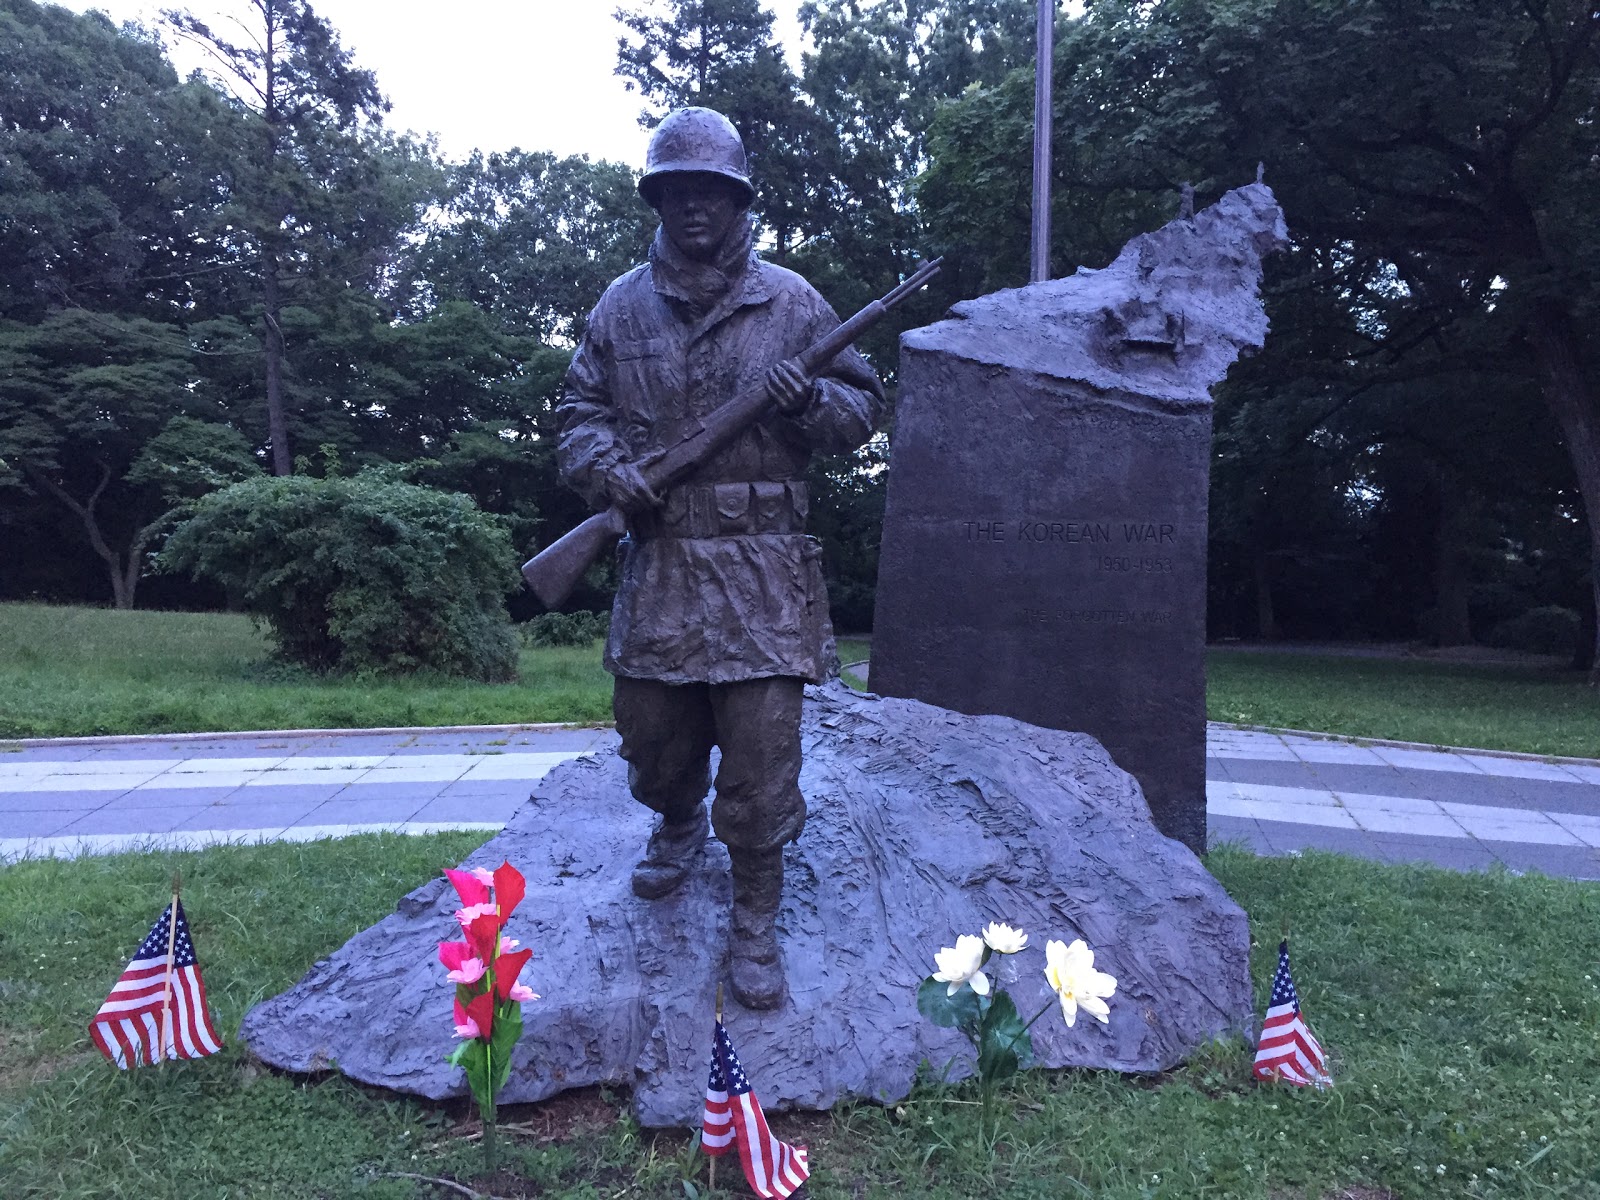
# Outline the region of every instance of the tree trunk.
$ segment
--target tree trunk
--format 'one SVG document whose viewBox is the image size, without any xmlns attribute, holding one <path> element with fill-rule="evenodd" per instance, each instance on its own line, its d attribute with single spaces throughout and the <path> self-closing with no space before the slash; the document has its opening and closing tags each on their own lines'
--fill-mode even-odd
<svg viewBox="0 0 1600 1200">
<path fill-rule="evenodd" d="M 1255 587 L 1258 639 L 1265 641 L 1275 641 L 1279 639 L 1279 632 L 1276 623 L 1271 587 L 1270 558 L 1265 552 L 1256 552 L 1253 561 L 1253 574 Z"/>
<path fill-rule="evenodd" d="M 1438 520 L 1436 532 L 1436 577 L 1437 644 L 1441 646 L 1472 645 L 1473 639 L 1470 624 L 1467 537 L 1469 518 L 1467 496 L 1456 474 L 1448 466 L 1435 471 L 1438 497 Z"/>
<path fill-rule="evenodd" d="M 292 459 L 283 404 L 282 365 L 284 355 L 279 284 L 278 238 L 286 213 L 273 204 L 269 210 L 272 216 L 262 234 L 262 274 L 265 366 L 268 430 L 274 476 L 292 475 Z M 263 88 L 262 92 L 265 135 L 263 177 L 269 190 L 275 187 L 279 151 L 278 124 L 282 118 L 277 101 L 277 81 L 278 73 L 277 40 L 280 10 L 273 0 L 256 0 L 264 19 Z"/>
<path fill-rule="evenodd" d="M 80 501 L 56 481 L 40 471 L 25 468 L 27 474 L 36 486 L 60 502 L 79 518 L 84 527 L 92 550 L 105 563 L 111 587 L 114 607 L 120 610 L 133 608 L 144 541 L 137 539 L 125 558 L 107 543 L 100 528 L 95 510 L 98 500 L 111 479 L 111 470 L 102 464 L 100 481 L 86 501 Z"/>
<path fill-rule="evenodd" d="M 1592 671 L 1597 664 L 1597 621 L 1600 617 L 1595 600 L 1594 589 L 1590 589 L 1586 602 L 1580 606 L 1580 621 L 1571 662 L 1572 670 Z"/>
<path fill-rule="evenodd" d="M 1557 421 L 1572 462 L 1583 501 L 1590 542 L 1591 591 L 1596 605 L 1600 607 L 1600 404 L 1583 373 L 1578 351 L 1578 342 L 1569 313 L 1559 301 L 1547 298 L 1536 301 L 1527 327 L 1528 336 L 1542 380 L 1545 399 Z M 1591 651 L 1590 686 L 1600 685 L 1600 639 Z"/>
<path fill-rule="evenodd" d="M 269 249 L 263 253 L 262 274 L 264 309 L 264 340 L 268 431 L 274 475 L 286 476 L 292 473 L 292 462 L 283 403 L 282 378 L 283 341 L 280 320 L 281 303 L 279 293 L 277 254 Z"/>
</svg>

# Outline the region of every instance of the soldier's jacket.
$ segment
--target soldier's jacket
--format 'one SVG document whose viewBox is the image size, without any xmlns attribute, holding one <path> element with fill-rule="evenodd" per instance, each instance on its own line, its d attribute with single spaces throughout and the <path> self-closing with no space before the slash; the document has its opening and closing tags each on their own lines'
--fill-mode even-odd
<svg viewBox="0 0 1600 1200">
<path fill-rule="evenodd" d="M 824 370 L 810 406 L 794 418 L 772 411 L 689 479 L 667 491 L 662 508 L 634 519 L 622 544 L 621 575 L 604 662 L 613 674 L 672 683 L 723 683 L 782 674 L 818 682 L 825 674 L 832 641 L 817 541 L 803 534 L 806 509 L 805 472 L 811 452 L 839 453 L 868 439 L 882 411 L 882 386 L 861 355 L 849 349 Z M 752 255 L 728 292 L 702 315 L 660 262 L 639 266 L 614 282 L 596 305 L 565 381 L 558 458 L 564 479 L 599 508 L 606 502 L 598 470 L 674 445 L 703 416 L 744 389 L 762 386 L 771 366 L 796 355 L 839 323 L 832 309 L 803 278 Z"/>
</svg>

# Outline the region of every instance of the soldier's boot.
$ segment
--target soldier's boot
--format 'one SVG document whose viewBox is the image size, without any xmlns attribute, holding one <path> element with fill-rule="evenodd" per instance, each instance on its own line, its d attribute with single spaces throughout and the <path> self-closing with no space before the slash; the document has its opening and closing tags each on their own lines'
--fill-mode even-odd
<svg viewBox="0 0 1600 1200">
<path fill-rule="evenodd" d="M 733 887 L 732 929 L 730 946 L 731 968 L 731 987 L 734 997 L 748 1009 L 769 1010 L 780 1006 L 785 994 L 785 979 L 776 926 L 783 885 L 782 847 L 756 853 L 730 847 Z"/>
<path fill-rule="evenodd" d="M 649 840 L 645 856 L 635 867 L 632 874 L 632 889 L 637 896 L 651 900 L 663 898 L 682 886 L 699 857 L 709 834 L 709 823 L 704 805 L 697 805 L 694 814 L 685 821 L 672 822 L 663 817 Z"/>
</svg>

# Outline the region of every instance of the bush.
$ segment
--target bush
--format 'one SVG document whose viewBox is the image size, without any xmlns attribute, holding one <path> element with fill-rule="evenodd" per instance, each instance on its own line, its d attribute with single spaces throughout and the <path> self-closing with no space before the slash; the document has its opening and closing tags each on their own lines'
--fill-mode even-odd
<svg viewBox="0 0 1600 1200">
<path fill-rule="evenodd" d="M 1517 616 L 1501 622 L 1490 631 L 1487 641 L 1492 646 L 1550 655 L 1566 655 L 1572 653 L 1577 642 L 1580 619 L 1575 611 L 1561 606 L 1549 605 L 1528 610 Z"/>
<path fill-rule="evenodd" d="M 190 517 L 172 534 L 158 560 L 164 569 L 217 580 L 252 614 L 266 622 L 282 659 L 318 670 L 361 672 L 436 671 L 494 682 L 515 678 L 518 650 L 505 608 L 505 595 L 515 584 L 513 547 L 499 518 L 480 512 L 468 497 L 395 481 L 376 472 L 346 478 L 264 477 L 236 484 L 200 499 Z"/>
<path fill-rule="evenodd" d="M 532 647 L 585 646 L 605 637 L 609 631 L 610 614 L 605 612 L 576 612 L 572 613 L 544 613 L 521 625 L 521 636 L 525 645 Z"/>
</svg>

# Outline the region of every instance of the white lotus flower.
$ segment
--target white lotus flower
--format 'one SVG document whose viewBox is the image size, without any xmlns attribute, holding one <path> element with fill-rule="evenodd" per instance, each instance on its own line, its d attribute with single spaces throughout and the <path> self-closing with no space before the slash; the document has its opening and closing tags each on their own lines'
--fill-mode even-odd
<svg viewBox="0 0 1600 1200">
<path fill-rule="evenodd" d="M 1001 922 L 991 922 L 983 931 L 983 941 L 996 953 L 1007 955 L 1019 953 L 1028 944 L 1028 934 Z"/>
<path fill-rule="evenodd" d="M 1113 976 L 1095 969 L 1093 965 L 1094 954 L 1081 938 L 1068 945 L 1058 940 L 1047 941 L 1045 976 L 1060 1000 L 1065 1021 L 1069 1027 L 1074 1025 L 1079 1007 L 1103 1023 L 1109 1023 L 1109 1008 L 1104 999 L 1114 994 L 1118 982 Z"/>
<path fill-rule="evenodd" d="M 969 983 L 978 995 L 983 996 L 989 993 L 989 980 L 981 969 L 984 955 L 984 940 L 975 935 L 960 935 L 954 948 L 942 948 L 936 955 L 936 971 L 933 976 L 934 980 L 948 983 L 947 997 L 954 995 L 962 985 Z"/>
</svg>

